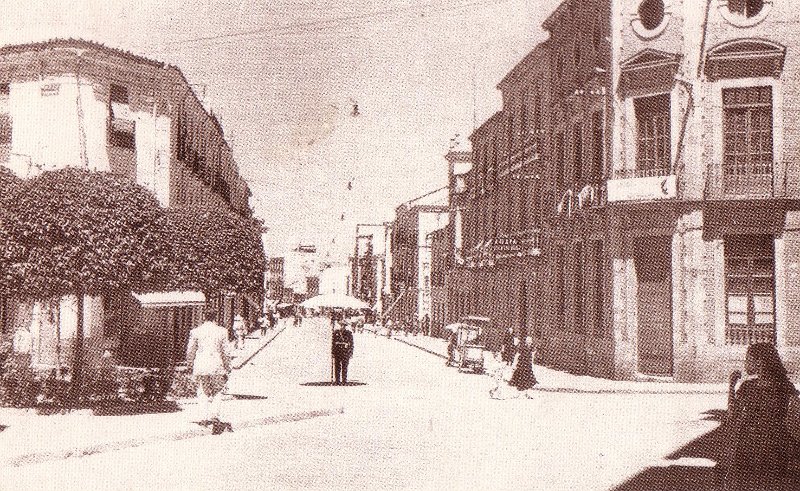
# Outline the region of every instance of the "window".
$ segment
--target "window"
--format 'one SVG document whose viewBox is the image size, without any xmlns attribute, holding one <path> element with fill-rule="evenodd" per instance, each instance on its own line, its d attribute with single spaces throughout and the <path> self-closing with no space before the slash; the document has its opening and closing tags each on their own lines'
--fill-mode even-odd
<svg viewBox="0 0 800 491">
<path fill-rule="evenodd" d="M 115 84 L 111 84 L 110 89 L 110 101 L 123 104 L 129 104 L 129 98 L 128 91 L 127 87 Z"/>
<path fill-rule="evenodd" d="M 563 331 L 565 327 L 564 323 L 566 316 L 566 300 L 565 296 L 566 288 L 566 276 L 564 254 L 564 250 L 563 246 L 558 246 L 556 250 L 554 278 L 555 296 L 557 304 L 555 324 L 556 328 Z"/>
<path fill-rule="evenodd" d="M 579 122 L 574 124 L 572 133 L 573 137 L 573 182 L 578 183 L 582 180 L 582 163 L 583 145 L 582 124 Z"/>
<path fill-rule="evenodd" d="M 556 135 L 554 144 L 555 146 L 554 150 L 555 158 L 553 164 L 555 167 L 555 184 L 558 191 L 562 190 L 564 183 L 564 133 L 562 132 Z"/>
<path fill-rule="evenodd" d="M 773 151 L 772 120 L 772 96 L 771 87 L 725 88 L 722 93 L 723 103 L 724 154 L 723 165 L 723 185 L 725 194 L 742 195 L 765 194 L 771 192 Z"/>
<path fill-rule="evenodd" d="M 660 26 L 664 19 L 665 15 L 665 8 L 663 0 L 643 0 L 640 4 L 638 10 L 639 19 L 643 27 L 647 30 L 653 30 Z"/>
<path fill-rule="evenodd" d="M 10 84 L 8 83 L 0 83 L 0 97 L 6 96 L 4 97 L 6 97 L 10 95 Z"/>
<path fill-rule="evenodd" d="M 593 240 L 591 244 L 593 258 L 595 270 L 594 271 L 594 317 L 593 324 L 595 336 L 601 337 L 605 335 L 604 316 L 604 277 L 603 242 L 600 240 Z"/>
<path fill-rule="evenodd" d="M 759 342 L 775 342 L 774 307 L 774 240 L 772 236 L 764 235 L 738 235 L 725 237 L 724 242 L 726 290 L 726 343 L 731 344 L 749 344 Z"/>
<path fill-rule="evenodd" d="M 589 180 L 593 182 L 600 182 L 603 172 L 604 150 L 604 131 L 601 111 L 597 111 L 592 114 L 592 155 L 591 168 Z"/>
<path fill-rule="evenodd" d="M 520 114 L 520 133 L 523 137 L 523 139 L 526 139 L 529 132 L 528 124 L 529 98 L 529 94 L 527 89 L 525 89 L 522 94 L 522 100 Z"/>
<path fill-rule="evenodd" d="M 0 145 L 11 145 L 12 141 L 12 120 L 10 115 L 6 113 L 0 113 Z"/>
<path fill-rule="evenodd" d="M 515 126 L 513 107 L 509 112 L 507 124 L 507 146 L 509 153 L 510 153 L 514 145 L 514 134 Z"/>
<path fill-rule="evenodd" d="M 127 87 L 115 84 L 111 84 L 109 98 L 109 124 L 108 133 L 109 143 L 115 147 L 131 149 L 135 149 L 135 122 L 129 107 L 129 97 Z"/>
<path fill-rule="evenodd" d="M 764 0 L 728 0 L 728 9 L 730 13 L 740 15 L 749 18 L 753 17 L 760 13 L 764 6 Z"/>
<path fill-rule="evenodd" d="M 583 254 L 583 242 L 575 243 L 574 253 L 573 284 L 573 322 L 572 331 L 578 333 L 585 333 L 584 327 L 585 295 L 584 281 L 585 271 L 585 264 Z"/>
<path fill-rule="evenodd" d="M 602 34 L 602 28 L 599 20 L 595 25 L 593 33 L 592 38 L 593 47 L 595 51 L 595 53 L 599 54 L 602 46 L 603 35 Z"/>
<path fill-rule="evenodd" d="M 670 146 L 671 142 L 670 125 L 670 105 L 669 94 L 662 94 L 653 96 L 635 99 L 636 124 L 637 132 L 637 143 L 636 164 L 638 177 L 665 175 L 669 173 L 671 154 Z"/>
</svg>

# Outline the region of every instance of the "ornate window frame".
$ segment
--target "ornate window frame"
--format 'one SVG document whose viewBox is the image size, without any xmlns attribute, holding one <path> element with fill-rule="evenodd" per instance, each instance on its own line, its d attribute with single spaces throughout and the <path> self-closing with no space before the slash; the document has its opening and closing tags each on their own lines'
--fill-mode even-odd
<svg viewBox="0 0 800 491">
<path fill-rule="evenodd" d="M 644 39 L 652 39 L 663 33 L 670 21 L 673 13 L 673 4 L 672 0 L 662 0 L 664 5 L 664 16 L 660 24 L 653 29 L 647 29 L 644 25 L 641 19 L 638 11 L 640 6 L 644 0 L 636 1 L 636 8 L 631 14 L 631 26 L 636 35 Z M 723 0 L 726 4 L 727 7 L 727 0 Z"/>
<path fill-rule="evenodd" d="M 721 16 L 729 23 L 737 27 L 745 28 L 755 26 L 764 20 L 769 14 L 772 11 L 774 0 L 763 0 L 763 6 L 760 12 L 752 17 L 746 17 L 731 13 L 728 7 L 729 5 L 729 0 L 717 0 L 717 8 Z"/>
</svg>

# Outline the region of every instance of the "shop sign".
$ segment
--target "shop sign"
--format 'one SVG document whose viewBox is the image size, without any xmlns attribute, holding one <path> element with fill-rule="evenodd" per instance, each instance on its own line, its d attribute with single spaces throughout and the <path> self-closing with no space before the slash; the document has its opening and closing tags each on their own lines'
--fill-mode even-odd
<svg viewBox="0 0 800 491">
<path fill-rule="evenodd" d="M 608 202 L 626 201 L 642 201 L 671 199 L 676 197 L 676 175 L 670 175 L 668 176 L 647 177 L 623 179 L 616 179 L 607 181 L 607 198 Z"/>
<path fill-rule="evenodd" d="M 522 247 L 518 237 L 496 237 L 492 244 L 492 250 L 495 256 L 515 255 L 522 252 Z"/>
</svg>

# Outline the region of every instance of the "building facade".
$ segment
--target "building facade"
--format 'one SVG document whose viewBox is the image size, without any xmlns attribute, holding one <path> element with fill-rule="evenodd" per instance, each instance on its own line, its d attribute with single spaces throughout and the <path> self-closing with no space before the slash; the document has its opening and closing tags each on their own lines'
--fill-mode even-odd
<svg viewBox="0 0 800 491">
<path fill-rule="evenodd" d="M 691 2 L 687 0 L 564 0 L 542 25 L 550 36 L 506 75 L 500 86 L 504 107 L 472 133 L 474 166 L 466 176 L 468 201 L 460 207 L 462 255 L 448 274 L 448 321 L 464 314 L 482 315 L 535 337 L 540 362 L 576 373 L 620 379 L 659 378 L 681 381 L 720 381 L 741 364 L 748 343 L 774 342 L 792 372 L 800 369 L 800 332 L 797 264 L 800 259 L 798 143 L 794 139 L 798 92 L 795 88 L 800 58 L 791 56 L 799 19 L 789 2 L 773 0 Z M 520 176 L 527 185 L 514 184 L 515 155 L 523 155 Z M 518 246 L 536 236 L 529 248 Z M 519 233 L 524 240 L 508 240 Z"/>
<path fill-rule="evenodd" d="M 114 173 L 136 182 L 151 191 L 162 206 L 203 205 L 230 209 L 243 216 L 250 216 L 249 188 L 240 175 L 219 121 L 211 112 L 206 110 L 178 68 L 93 42 L 77 40 L 54 40 L 46 42 L 0 47 L 0 163 L 25 179 L 44 171 L 73 166 Z M 58 365 L 66 362 L 71 350 L 60 348 L 74 337 L 76 299 L 65 299 L 34 303 L 12 299 L 6 325 L 26 323 L 34 328 L 35 348 L 32 357 L 35 364 Z M 106 350 L 122 353 L 120 330 L 112 328 L 115 307 L 109 299 L 87 297 L 85 323 L 89 358 Z M 180 334 L 153 342 L 171 342 L 194 325 L 199 316 L 193 311 L 189 314 L 171 307 L 152 312 L 159 320 L 153 323 Z M 232 297 L 217 302 L 226 322 L 232 317 L 235 302 Z M 131 299 L 125 298 L 116 303 L 120 309 Z"/>
<path fill-rule="evenodd" d="M 458 176 L 451 162 L 451 201 L 454 205 L 454 267 L 447 276 L 447 322 L 455 322 L 464 315 L 486 316 L 492 319 L 491 331 L 485 334 L 490 349 L 498 348 L 505 327 L 513 327 L 518 335 L 535 335 L 540 342 L 544 319 L 544 294 L 542 271 L 542 205 L 545 194 L 543 153 L 547 135 L 549 88 L 548 44 L 544 43 L 538 46 L 507 74 L 498 86 L 503 95 L 503 108 L 475 130 L 470 137 L 472 148 L 470 171 Z"/>
<path fill-rule="evenodd" d="M 391 320 L 396 324 L 401 323 L 410 326 L 421 321 L 426 316 L 431 317 L 431 264 L 432 258 L 428 234 L 446 226 L 449 220 L 448 189 L 443 187 L 405 203 L 396 208 L 396 217 L 392 225 L 390 244 L 391 258 L 390 275 L 391 299 L 388 307 L 384 306 L 383 315 Z"/>
<path fill-rule="evenodd" d="M 387 246 L 388 242 L 387 238 L 391 233 L 391 224 L 387 223 L 379 224 L 356 224 L 356 242 L 352 265 L 353 291 L 353 296 L 366 302 L 373 307 L 378 315 L 382 315 L 384 300 L 390 279 L 389 272 L 389 266 L 391 262 L 391 251 Z"/>
</svg>

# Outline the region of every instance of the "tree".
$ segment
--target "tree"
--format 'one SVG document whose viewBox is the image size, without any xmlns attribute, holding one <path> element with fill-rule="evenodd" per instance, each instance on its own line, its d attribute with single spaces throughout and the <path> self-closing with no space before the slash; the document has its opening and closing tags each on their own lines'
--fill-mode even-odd
<svg viewBox="0 0 800 491">
<path fill-rule="evenodd" d="M 18 191 L 23 181 L 5 167 L 0 166 L 0 296 L 8 294 L 12 290 L 17 288 L 22 279 L 22 269 L 19 264 L 24 260 L 25 248 L 16 240 L 11 232 L 11 216 L 3 204 L 12 201 L 14 196 Z"/>
<path fill-rule="evenodd" d="M 211 295 L 233 292 L 248 293 L 261 291 L 265 259 L 260 235 L 261 225 L 256 219 L 242 217 L 228 210 L 205 207 L 177 207 L 167 209 L 164 218 L 164 226 L 169 238 L 168 276 L 165 281 L 172 289 L 195 289 Z"/>
<path fill-rule="evenodd" d="M 161 228 L 163 211 L 152 194 L 144 188 L 126 179 L 109 173 L 95 172 L 74 168 L 47 171 L 37 177 L 21 182 L 13 200 L 6 201 L 5 206 L 10 215 L 8 231 L 25 248 L 24 261 L 17 262 L 17 270 L 22 272 L 24 280 L 19 288 L 20 292 L 39 299 L 68 294 L 77 296 L 77 326 L 74 350 L 72 396 L 76 400 L 80 393 L 83 354 L 84 294 L 97 295 L 116 289 L 140 289 L 154 283 L 165 257 Z"/>
</svg>

